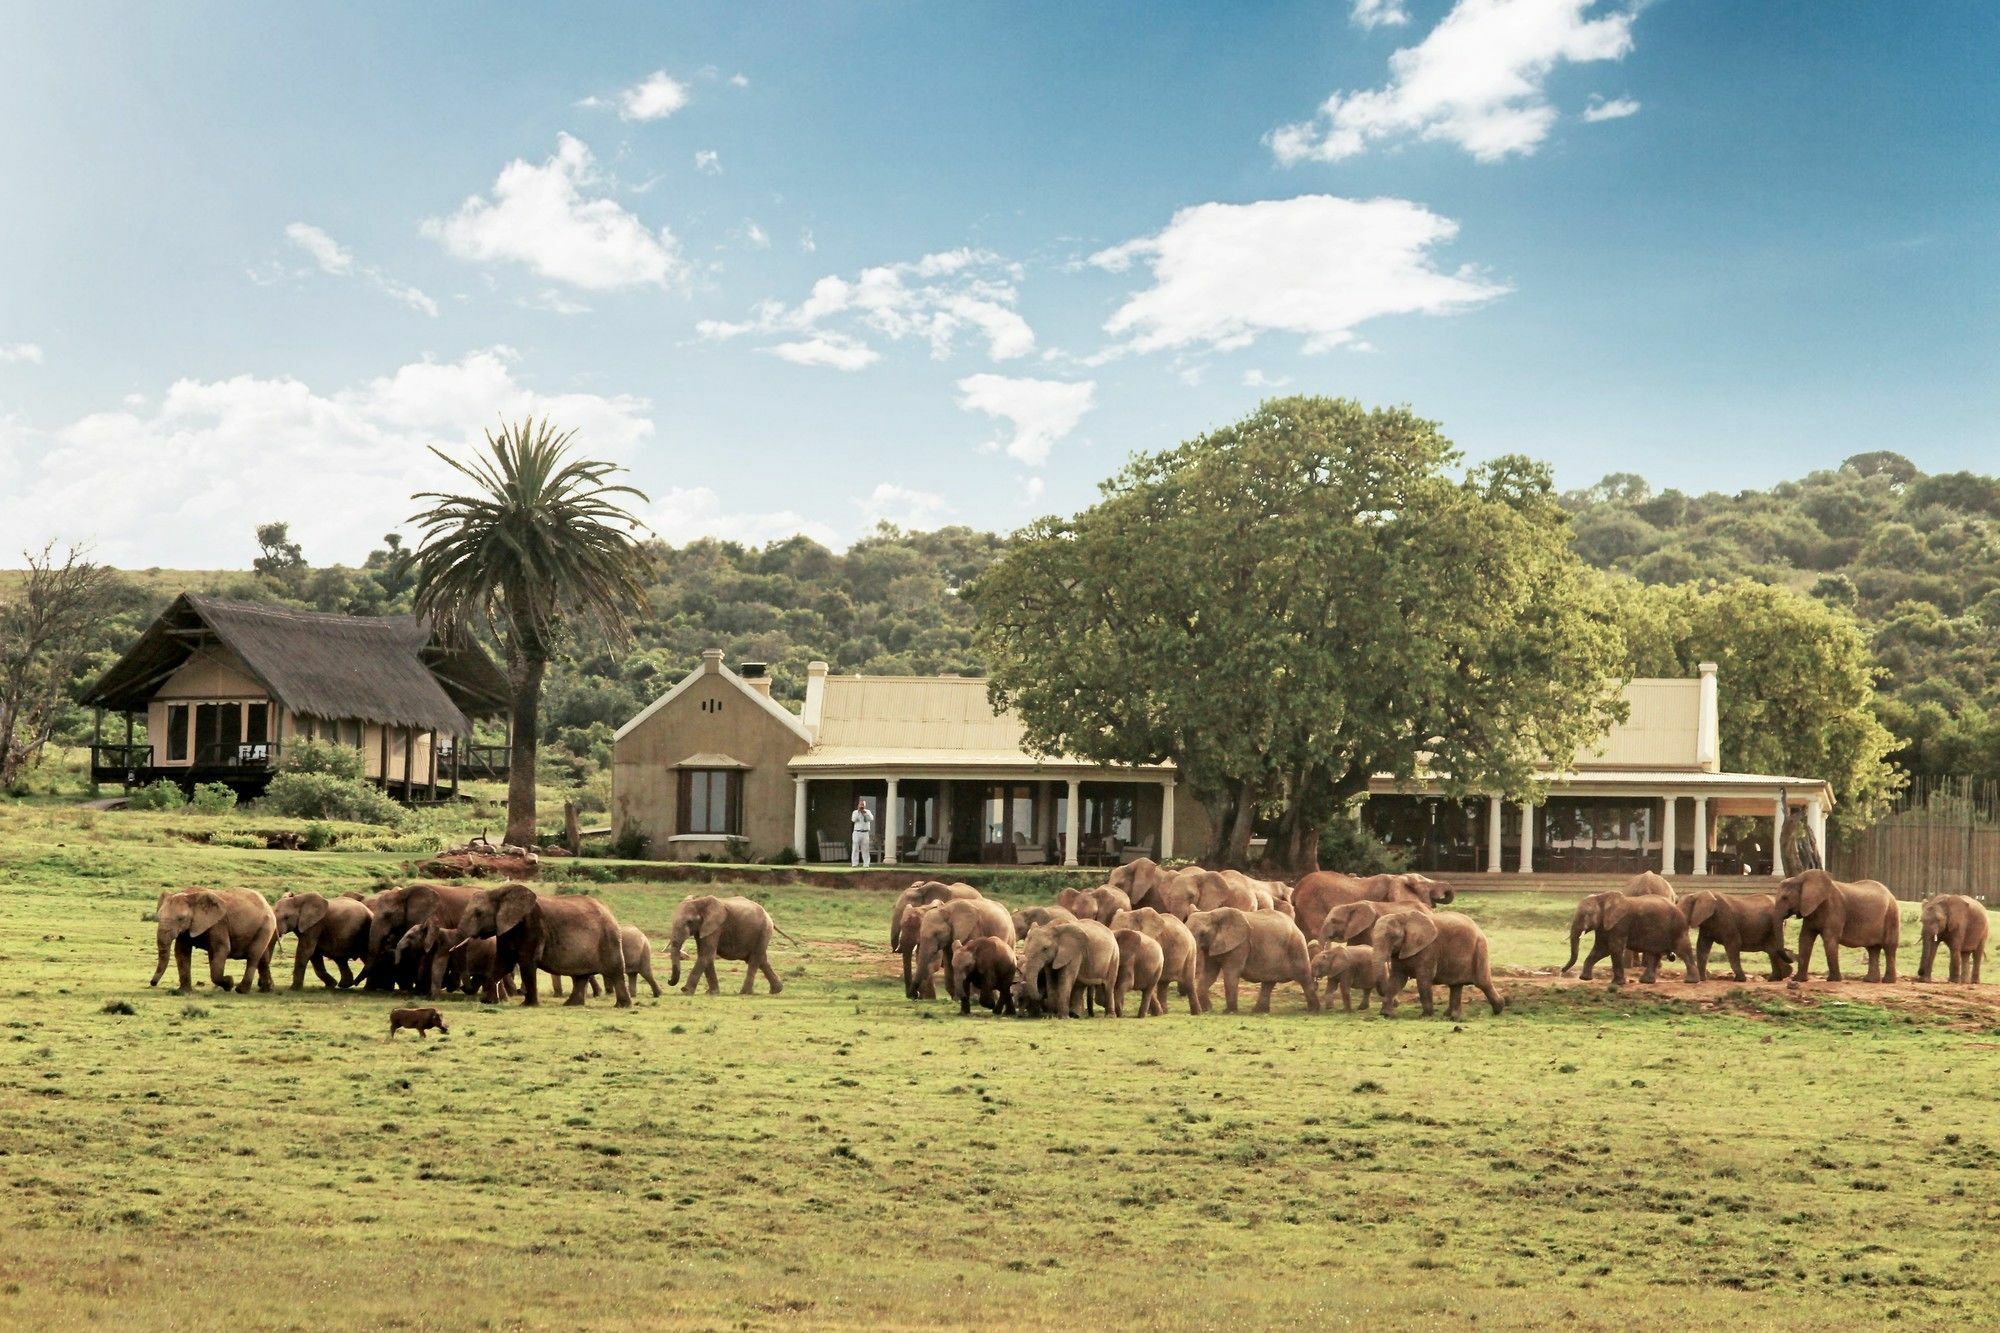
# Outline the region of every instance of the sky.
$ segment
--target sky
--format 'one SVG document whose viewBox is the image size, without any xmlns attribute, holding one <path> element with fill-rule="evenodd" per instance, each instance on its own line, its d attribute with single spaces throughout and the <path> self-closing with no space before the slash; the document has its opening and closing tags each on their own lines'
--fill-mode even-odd
<svg viewBox="0 0 2000 1333">
<path fill-rule="evenodd" d="M 259 522 L 286 520 L 314 563 L 355 562 L 414 511 L 411 494 L 448 480 L 429 446 L 462 453 L 502 419 L 548 415 L 647 493 L 641 516 L 663 538 L 769 541 L 797 531 L 842 546 L 880 522 L 1000 529 L 1087 505 L 1124 460 L 1230 422 L 1273 394 L 1335 394 L 1433 417 L 1471 461 L 1517 451 L 1548 461 L 1565 488 L 1620 470 L 1693 491 L 1765 486 L 1872 448 L 1897 449 L 1928 470 L 1999 469 L 2000 347 L 2000 5 L 1965 0 L 1323 0 L 1319 3 L 1042 3 L 137 5 L 0 3 L 0 564 L 52 540 L 128 567 L 245 567 Z"/>
</svg>

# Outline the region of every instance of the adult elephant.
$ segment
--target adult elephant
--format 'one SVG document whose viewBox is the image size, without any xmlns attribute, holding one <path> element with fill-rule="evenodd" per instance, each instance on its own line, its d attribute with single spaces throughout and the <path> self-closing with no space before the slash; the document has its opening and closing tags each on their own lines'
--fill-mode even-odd
<svg viewBox="0 0 2000 1333">
<path fill-rule="evenodd" d="M 1101 924 L 1108 924 L 1113 916 L 1133 906 L 1129 897 L 1124 891 L 1107 884 L 1096 888 L 1084 889 L 1065 888 L 1058 893 L 1055 905 L 1070 912 L 1077 920 L 1094 920 Z"/>
<path fill-rule="evenodd" d="M 1975 984 L 1980 981 L 1984 951 L 1989 929 L 1987 911 L 1981 903 L 1965 895 L 1945 894 L 1926 899 L 1922 911 L 1922 952 L 1918 981 L 1931 981 L 1935 956 L 1941 944 L 1947 953 L 1949 982 Z"/>
<path fill-rule="evenodd" d="M 1765 952 L 1770 962 L 1769 980 L 1782 981 L 1791 975 L 1794 958 L 1785 944 L 1784 922 L 1774 894 L 1728 894 L 1705 889 L 1692 892 L 1679 899 L 1695 937 L 1689 967 L 1697 981 L 1707 980 L 1709 957 L 1714 944 L 1722 944 L 1734 981 L 1748 980 L 1740 959 L 1743 952 Z"/>
<path fill-rule="evenodd" d="M 933 881 L 916 881 L 898 895 L 892 908 L 889 946 L 892 951 L 905 952 L 902 930 L 904 916 L 911 908 L 941 901 L 963 899 L 976 899 L 982 896 L 978 888 L 962 883 L 949 883 Z"/>
<path fill-rule="evenodd" d="M 782 992 L 783 984 L 769 961 L 769 947 L 776 928 L 767 910 L 759 903 L 741 896 L 724 897 L 691 895 L 683 899 L 676 912 L 669 937 L 671 966 L 669 985 L 680 985 L 681 957 L 685 941 L 692 936 L 696 944 L 696 958 L 684 990 L 691 995 L 705 974 L 710 995 L 719 989 L 714 967 L 718 958 L 747 964 L 740 994 L 753 994 L 756 976 L 761 972 L 772 995 Z M 621 969 L 620 984 L 625 984 Z"/>
<path fill-rule="evenodd" d="M 1866 982 L 1896 982 L 1896 967 L 1900 938 L 1900 912 L 1897 902 L 1884 884 L 1871 880 L 1840 882 L 1823 870 L 1809 870 L 1783 880 L 1777 894 L 1779 910 L 1783 917 L 1798 916 L 1801 920 L 1797 981 L 1808 980 L 1815 940 L 1825 944 L 1828 981 L 1840 982 L 1839 948 L 1850 947 L 1866 948 L 1869 961 Z"/>
<path fill-rule="evenodd" d="M 247 993 L 254 977 L 261 991 L 273 990 L 269 961 L 277 939 L 277 921 L 271 905 L 253 890 L 191 890 L 162 892 L 156 904 L 157 966 L 149 984 L 155 986 L 167 969 L 170 949 L 178 965 L 179 993 L 192 993 L 191 951 L 198 947 L 208 952 L 211 983 L 217 990 L 231 991 L 232 985 L 225 975 L 225 963 L 238 958 L 246 962 L 242 978 L 232 989 Z"/>
<path fill-rule="evenodd" d="M 1583 961 L 1582 978 L 1590 981 L 1595 964 L 1608 956 L 1612 965 L 1612 990 L 1624 985 L 1629 956 L 1637 955 L 1643 962 L 1642 984 L 1655 983 L 1662 958 L 1671 955 L 1684 961 L 1684 981 L 1692 985 L 1699 979 L 1691 962 L 1687 917 L 1677 903 L 1652 895 L 1633 896 L 1620 891 L 1589 895 L 1579 903 L 1571 924 L 1572 957 L 1562 970 L 1566 975 L 1574 965 L 1577 942 L 1582 929 L 1594 932 L 1593 948 Z"/>
<path fill-rule="evenodd" d="M 1194 940 L 1201 965 L 1200 989 L 1204 1009 L 1209 1008 L 1208 994 L 1218 974 L 1224 982 L 1226 1012 L 1237 1013 L 1239 983 L 1245 979 L 1259 984 L 1259 995 L 1253 1012 L 1268 1013 L 1272 989 L 1281 982 L 1297 982 L 1304 991 L 1309 1012 L 1319 1012 L 1320 1002 L 1305 939 L 1294 919 L 1274 911 L 1247 911 L 1233 906 L 1191 913 L 1184 922 Z"/>
<path fill-rule="evenodd" d="M 1176 873 L 1150 858 L 1142 856 L 1120 865 L 1108 873 L 1107 884 L 1125 893 L 1134 907 L 1148 904 L 1156 887 Z"/>
<path fill-rule="evenodd" d="M 273 907 L 279 936 L 294 932 L 298 937 L 291 990 L 301 990 L 308 963 L 325 986 L 346 989 L 356 985 L 356 977 L 349 967 L 351 961 L 365 964 L 372 913 L 364 900 L 346 896 L 329 899 L 313 892 L 288 892 Z M 337 966 L 341 976 L 336 983 L 326 965 L 331 961 Z"/>
<path fill-rule="evenodd" d="M 1393 904 L 1412 904 L 1431 909 L 1453 902 L 1455 894 L 1450 886 L 1417 873 L 1380 874 L 1363 877 L 1331 871 L 1315 871 L 1302 878 L 1293 890 L 1292 902 L 1300 928 L 1310 937 L 1318 937 L 1327 911 L 1336 906 L 1363 901 Z"/>
<path fill-rule="evenodd" d="M 1034 926 L 1054 921 L 1073 921 L 1079 918 L 1065 907 L 1036 905 L 1020 909 L 1011 913 L 1011 919 L 1017 938 L 1023 938 Z"/>
<path fill-rule="evenodd" d="M 1316 938 L 1324 944 L 1351 944 L 1367 941 L 1377 921 L 1388 915 L 1411 912 L 1424 912 L 1429 910 L 1420 904 L 1408 902 L 1392 903 L 1365 901 L 1335 906 L 1326 912 Z"/>
<path fill-rule="evenodd" d="M 949 960 L 955 945 L 990 936 L 1011 947 L 1017 942 L 1011 915 L 1002 904 L 984 898 L 941 902 L 924 909 L 918 925 L 918 942 L 912 980 L 905 993 L 911 998 L 936 998 L 932 974 L 940 964 Z M 954 983 L 947 974 L 948 992 Z"/>
<path fill-rule="evenodd" d="M 1654 871 L 1644 871 L 1633 877 L 1621 890 L 1628 896 L 1639 897 L 1662 897 L 1671 902 L 1679 900 L 1677 892 L 1667 879 Z"/>
<path fill-rule="evenodd" d="M 1199 956 L 1193 936 L 1181 920 L 1152 908 L 1138 908 L 1119 912 L 1108 924 L 1113 930 L 1134 929 L 1148 935 L 1160 944 L 1163 952 L 1163 966 L 1158 990 L 1159 1012 L 1164 1012 L 1168 983 L 1177 983 L 1192 1015 L 1202 1013 L 1203 999 L 1199 983 Z"/>
<path fill-rule="evenodd" d="M 1039 1011 L 1052 1012 L 1058 1017 L 1075 1017 L 1074 1006 L 1080 999 L 1088 1010 L 1093 996 L 1102 996 L 1106 1016 L 1115 1016 L 1118 1005 L 1117 986 L 1121 953 L 1113 931 L 1096 921 L 1046 923 L 1033 929 L 1022 943 L 1020 969 L 1023 996 Z"/>
<path fill-rule="evenodd" d="M 1268 895 L 1260 895 L 1244 883 L 1233 882 L 1225 873 L 1189 866 L 1155 880 L 1144 898 L 1133 898 L 1132 907 L 1150 907 L 1184 921 L 1194 912 L 1230 908 L 1246 911 L 1264 910 L 1259 904 L 1269 901 Z"/>
<path fill-rule="evenodd" d="M 1375 963 L 1383 969 L 1381 1015 L 1391 1017 L 1404 982 L 1414 979 L 1422 1011 L 1427 1018 L 1434 1013 L 1432 987 L 1440 983 L 1449 987 L 1448 1019 L 1462 1020 L 1462 990 L 1467 984 L 1478 987 L 1497 1016 L 1505 1006 L 1492 982 L 1487 938 L 1470 918 L 1456 912 L 1394 914 L 1382 919 L 1375 928 L 1372 945 Z"/>
<path fill-rule="evenodd" d="M 494 938 L 501 970 L 519 965 L 525 1007 L 539 1004 L 537 969 L 572 979 L 568 1006 L 583 1006 L 588 994 L 587 978 L 602 975 L 615 992 L 617 1007 L 631 1007 L 632 999 L 625 972 L 618 924 L 606 905 L 587 895 L 544 897 L 525 884 L 516 883 L 471 891 L 458 922 L 461 951 L 473 939 Z"/>
<path fill-rule="evenodd" d="M 367 901 L 372 914 L 368 937 L 367 959 L 358 982 L 372 991 L 429 986 L 420 970 L 399 977 L 394 954 L 408 930 L 424 925 L 439 910 L 445 925 L 457 925 L 464 907 L 482 890 L 466 885 L 422 882 L 382 891 Z M 411 966 L 428 970 L 429 960 L 419 957 Z"/>
<path fill-rule="evenodd" d="M 1237 870 L 1227 869 L 1219 872 L 1231 884 L 1251 892 L 1259 910 L 1271 910 L 1290 911 L 1293 894 L 1292 886 L 1279 881 L 1258 879 Z"/>
</svg>

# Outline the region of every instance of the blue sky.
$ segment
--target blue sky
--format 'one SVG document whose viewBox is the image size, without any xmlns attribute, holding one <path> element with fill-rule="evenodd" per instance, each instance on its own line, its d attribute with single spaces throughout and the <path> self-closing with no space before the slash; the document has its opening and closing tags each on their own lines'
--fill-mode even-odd
<svg viewBox="0 0 2000 1333">
<path fill-rule="evenodd" d="M 2000 8 L 1982 3 L 1666 0 L 1331 0 L 1316 4 L 1050 4 L 133 6 L 0 3 L 0 521 L 6 547 L 80 539 L 123 565 L 244 565 L 255 522 L 287 518 L 316 561 L 357 560 L 438 475 L 424 444 L 460 447 L 500 413 L 553 412 L 593 452 L 628 464 L 661 534 L 763 540 L 799 529 L 842 544 L 877 519 L 1011 528 L 1038 513 L 1082 506 L 1123 459 L 1233 419 L 1272 392 L 1316 392 L 1415 406 L 1475 458 L 1519 450 L 1549 460 L 1566 486 L 1624 469 L 1691 490 L 1764 485 L 1868 448 L 1897 448 L 1929 470 L 1997 466 Z"/>
</svg>

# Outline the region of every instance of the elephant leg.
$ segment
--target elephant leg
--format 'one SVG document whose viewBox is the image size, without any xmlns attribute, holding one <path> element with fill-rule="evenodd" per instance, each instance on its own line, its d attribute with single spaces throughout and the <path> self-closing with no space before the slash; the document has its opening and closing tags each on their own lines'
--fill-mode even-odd
<svg viewBox="0 0 2000 1333">
<path fill-rule="evenodd" d="M 340 981 L 337 988 L 344 990 L 352 988 L 356 983 L 350 969 L 349 960 L 343 958 L 339 958 L 334 961 L 340 973 Z"/>
<path fill-rule="evenodd" d="M 1661 953 L 1652 951 L 1642 952 L 1643 968 L 1641 978 L 1642 984 L 1651 985 L 1658 981 L 1658 971 L 1662 957 Z"/>
<path fill-rule="evenodd" d="M 1492 1013 L 1496 1016 L 1503 1012 L 1504 1004 L 1492 982 L 1490 967 L 1482 957 L 1476 984 L 1489 1003 Z"/>
<path fill-rule="evenodd" d="M 1425 1017 L 1434 1017 L 1433 981 L 1431 975 L 1419 974 L 1416 979 L 1416 989 L 1422 1012 Z"/>
<path fill-rule="evenodd" d="M 1381 1003 L 1379 1007 L 1381 1016 L 1385 1018 L 1391 1017 L 1397 1005 L 1397 998 L 1407 978 L 1399 966 L 1393 964 L 1385 969 L 1381 985 Z"/>
<path fill-rule="evenodd" d="M 702 953 L 697 961 L 698 968 L 706 977 L 708 994 L 714 995 L 719 993 L 719 983 L 716 973 L 716 953 L 712 947 Z"/>
<path fill-rule="evenodd" d="M 179 982 L 179 994 L 193 994 L 193 987 L 191 972 L 191 962 L 192 948 L 191 944 L 184 945 L 176 941 L 175 952 Z"/>
<path fill-rule="evenodd" d="M 1821 941 L 1826 957 L 1826 979 L 1831 982 L 1838 982 L 1843 980 L 1840 964 L 1840 952 L 1838 935 L 1822 932 Z"/>
<path fill-rule="evenodd" d="M 1621 946 L 1610 950 L 1610 960 L 1612 967 L 1612 979 L 1609 989 L 1616 990 L 1624 985 L 1626 978 L 1626 967 L 1625 950 Z"/>
<path fill-rule="evenodd" d="M 1864 982 L 1875 983 L 1881 981 L 1881 959 L 1882 951 L 1879 947 L 1870 945 L 1872 946 L 1863 946 L 1868 962 Z"/>
<path fill-rule="evenodd" d="M 1725 944 L 1725 950 L 1733 979 L 1738 982 L 1743 982 L 1748 979 L 1741 962 L 1740 947 L 1733 941 Z"/>
<path fill-rule="evenodd" d="M 227 991 L 232 989 L 232 984 L 227 979 L 225 973 L 227 958 L 227 949 L 212 947 L 208 952 L 212 986 L 220 990 Z"/>
<path fill-rule="evenodd" d="M 536 960 L 523 958 L 518 965 L 524 1006 L 535 1006 L 539 1004 Z"/>
<path fill-rule="evenodd" d="M 1463 1016 L 1462 999 L 1463 983 L 1453 983 L 1448 986 L 1448 997 L 1447 1018 L 1453 1021 L 1460 1021 Z"/>
<path fill-rule="evenodd" d="M 1276 984 L 1268 981 L 1259 983 L 1258 999 L 1253 1007 L 1253 1013 L 1262 1014 L 1268 1014 L 1270 1009 L 1270 1000 Z"/>
<path fill-rule="evenodd" d="M 311 964 L 315 973 L 325 986 L 333 989 L 336 985 L 327 968 L 323 956 L 315 952 L 311 959 Z M 293 989 L 298 989 L 298 968 L 295 963 L 295 975 Z"/>
<path fill-rule="evenodd" d="M 1058 1018 L 1069 1018 L 1074 1016 L 1071 1010 L 1072 991 L 1074 979 L 1071 973 L 1058 971 L 1054 979 L 1053 1011 Z"/>
<path fill-rule="evenodd" d="M 768 992 L 774 996 L 783 990 L 783 983 L 770 962 L 767 947 L 759 953 L 759 965 L 766 979 Z"/>
<path fill-rule="evenodd" d="M 1898 944 L 1889 944 L 1882 947 L 1885 963 L 1883 981 L 1893 984 L 1898 980 L 1897 967 Z"/>
<path fill-rule="evenodd" d="M 1794 980 L 1801 982 L 1809 980 L 1813 948 L 1816 941 L 1816 936 L 1809 926 L 1802 922 L 1798 955 L 1795 970 Z"/>
<path fill-rule="evenodd" d="M 1223 974 L 1226 1013 L 1234 1014 L 1238 1012 L 1240 977 L 1241 967 L 1231 968 L 1225 967 Z"/>
<path fill-rule="evenodd" d="M 558 975 L 550 973 L 550 993 L 553 998 L 561 998 L 565 995 L 562 978 Z"/>
<path fill-rule="evenodd" d="M 1348 1013 L 1352 1012 L 1350 985 L 1348 978 L 1342 976 L 1337 983 L 1341 998 L 1343 1012 Z"/>
<path fill-rule="evenodd" d="M 565 1001 L 564 1007 L 582 1007 L 586 1005 L 589 994 L 588 986 L 583 977 L 572 976 L 570 984 L 568 997 Z"/>
<path fill-rule="evenodd" d="M 643 976 L 649 987 L 654 998 L 658 998 L 662 992 L 661 988 L 655 977 L 650 959 L 649 957 L 639 975 Z"/>
<path fill-rule="evenodd" d="M 1586 957 L 1579 974 L 1582 980 L 1587 981 L 1593 980 L 1594 966 L 1614 953 L 1606 947 L 1601 934 L 1594 937 L 1594 943 Z M 1617 957 L 1622 960 L 1623 950 L 1617 950 Z"/>
<path fill-rule="evenodd" d="M 308 959 L 303 950 L 295 950 L 293 976 L 291 987 L 293 991 L 303 990 L 303 981 Z M 315 956 L 311 961 L 319 962 Z"/>
</svg>

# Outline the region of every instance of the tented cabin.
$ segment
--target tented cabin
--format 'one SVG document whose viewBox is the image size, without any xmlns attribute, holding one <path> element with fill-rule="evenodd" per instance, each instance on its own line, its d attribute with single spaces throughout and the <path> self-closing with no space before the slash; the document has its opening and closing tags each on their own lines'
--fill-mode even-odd
<svg viewBox="0 0 2000 1333">
<path fill-rule="evenodd" d="M 473 746 L 474 719 L 505 715 L 510 692 L 496 663 L 475 647 L 448 647 L 414 616 L 354 617 L 185 594 L 177 598 L 125 655 L 84 696 L 81 702 L 98 710 L 97 743 L 92 746 L 92 782 L 138 786 L 166 778 L 190 789 L 199 782 L 221 782 L 247 796 L 262 792 L 288 743 L 303 739 L 345 744 L 362 752 L 364 776 L 405 801 L 435 800 L 455 790 L 461 778 L 505 776 L 508 746 Z M 124 715 L 124 742 L 104 741 L 105 713 Z M 145 722 L 145 740 L 135 741 L 135 722 Z"/>
</svg>

